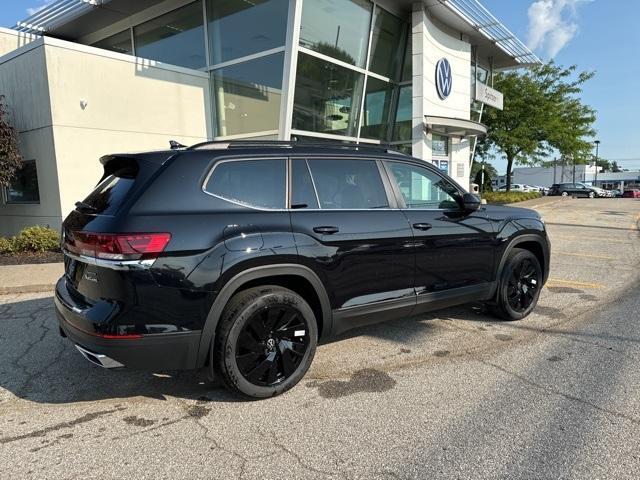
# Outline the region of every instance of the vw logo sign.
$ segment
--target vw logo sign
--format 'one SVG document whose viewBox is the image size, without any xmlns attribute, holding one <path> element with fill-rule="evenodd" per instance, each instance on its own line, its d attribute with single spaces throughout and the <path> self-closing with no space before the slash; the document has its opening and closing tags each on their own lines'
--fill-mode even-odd
<svg viewBox="0 0 640 480">
<path fill-rule="evenodd" d="M 451 66 L 449 62 L 446 58 L 442 58 L 437 62 L 436 67 L 436 88 L 440 99 L 444 100 L 450 95 L 452 88 L 452 73 Z"/>
</svg>

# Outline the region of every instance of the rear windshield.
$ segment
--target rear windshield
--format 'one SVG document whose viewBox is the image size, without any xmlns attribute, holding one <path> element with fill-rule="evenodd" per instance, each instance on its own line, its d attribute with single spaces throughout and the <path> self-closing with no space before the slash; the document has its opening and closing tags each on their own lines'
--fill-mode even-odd
<svg viewBox="0 0 640 480">
<path fill-rule="evenodd" d="M 111 215 L 115 214 L 122 204 L 135 181 L 135 173 L 130 169 L 123 169 L 112 173 L 103 179 L 83 202 L 91 207 L 91 213 L 107 215 Z"/>
</svg>

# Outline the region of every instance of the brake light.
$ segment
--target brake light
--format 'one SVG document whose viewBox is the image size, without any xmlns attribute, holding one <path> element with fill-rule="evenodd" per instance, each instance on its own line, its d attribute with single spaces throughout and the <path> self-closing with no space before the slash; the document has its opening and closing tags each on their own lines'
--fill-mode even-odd
<svg viewBox="0 0 640 480">
<path fill-rule="evenodd" d="M 136 233 L 118 234 L 83 232 L 67 232 L 64 239 L 64 246 L 69 252 L 80 255 L 109 260 L 132 260 L 156 258 L 165 248 L 171 239 L 171 233 Z"/>
</svg>

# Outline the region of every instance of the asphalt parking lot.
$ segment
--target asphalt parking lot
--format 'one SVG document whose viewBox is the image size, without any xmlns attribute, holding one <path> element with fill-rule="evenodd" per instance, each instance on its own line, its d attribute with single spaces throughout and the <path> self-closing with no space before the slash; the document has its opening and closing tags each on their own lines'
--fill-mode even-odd
<svg viewBox="0 0 640 480">
<path fill-rule="evenodd" d="M 66 339 L 59 338 L 50 294 L 0 295 L 0 478 L 363 478 L 471 478 L 640 478 L 640 201 L 631 199 L 544 199 L 537 208 L 544 216 L 552 241 L 552 272 L 535 313 L 521 322 L 507 323 L 494 320 L 472 305 L 361 329 L 319 348 L 313 367 L 300 385 L 282 397 L 256 402 L 243 402 L 192 373 L 174 375 L 102 370 L 86 362 Z"/>
</svg>

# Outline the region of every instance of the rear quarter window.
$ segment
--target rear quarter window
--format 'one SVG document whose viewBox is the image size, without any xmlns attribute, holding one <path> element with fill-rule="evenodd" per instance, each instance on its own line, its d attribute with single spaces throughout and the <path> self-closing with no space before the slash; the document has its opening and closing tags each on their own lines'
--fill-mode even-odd
<svg viewBox="0 0 640 480">
<path fill-rule="evenodd" d="M 266 209 L 285 209 L 286 195 L 286 159 L 274 159 L 272 160 L 224 160 L 214 166 L 205 184 L 204 191 L 225 200 L 244 206 Z"/>
</svg>

